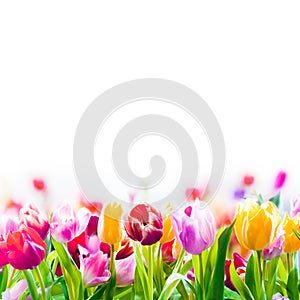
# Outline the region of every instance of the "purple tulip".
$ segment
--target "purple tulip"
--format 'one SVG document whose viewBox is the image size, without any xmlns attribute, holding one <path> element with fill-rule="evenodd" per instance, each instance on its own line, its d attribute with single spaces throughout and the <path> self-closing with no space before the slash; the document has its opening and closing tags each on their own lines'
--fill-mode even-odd
<svg viewBox="0 0 300 300">
<path fill-rule="evenodd" d="M 11 217 L 6 215 L 1 215 L 0 222 L 0 236 L 1 236 L 5 239 L 6 239 L 9 232 L 17 231 L 18 229 L 18 223 L 17 219 Z"/>
<path fill-rule="evenodd" d="M 285 233 L 282 227 L 282 225 L 280 225 L 280 226 L 278 229 L 275 241 L 269 247 L 262 250 L 262 253 L 263 259 L 268 260 L 270 260 L 280 255 L 282 252 L 283 247 L 284 243 L 284 233 Z"/>
<path fill-rule="evenodd" d="M 97 285 L 108 281 L 111 275 L 108 269 L 109 260 L 107 255 L 100 251 L 94 254 L 89 254 L 87 250 L 79 245 L 80 257 L 80 271 L 82 275 L 82 281 L 86 287 L 92 287 Z"/>
<path fill-rule="evenodd" d="M 277 294 L 273 295 L 272 300 L 289 300 L 289 298 L 281 295 L 280 293 L 275 293 Z"/>
<path fill-rule="evenodd" d="M 200 254 L 203 251 L 213 245 L 214 241 L 215 241 L 216 231 L 215 219 L 211 211 L 208 207 L 201 207 L 200 201 L 196 200 L 192 205 L 190 215 L 186 213 L 189 209 L 185 212 L 177 211 L 171 214 L 172 223 L 175 235 L 177 239 L 180 244 L 188 253 L 196 255 Z"/>
<path fill-rule="evenodd" d="M 292 218 L 296 216 L 300 211 L 300 197 L 296 197 L 298 198 L 294 198 L 291 202 L 291 207 L 290 214 Z"/>
<path fill-rule="evenodd" d="M 68 242 L 72 240 L 79 235 L 85 231 L 89 222 L 91 216 L 91 212 L 85 208 L 81 208 L 76 215 L 76 214 L 71 205 L 67 203 L 58 208 L 53 214 L 52 221 L 50 225 L 51 236 L 52 235 L 56 241 L 63 243 Z"/>
<path fill-rule="evenodd" d="M 134 254 L 131 254 L 131 255 L 125 258 L 120 260 L 116 260 L 116 282 L 117 286 L 126 286 L 133 283 L 136 263 Z"/>
</svg>

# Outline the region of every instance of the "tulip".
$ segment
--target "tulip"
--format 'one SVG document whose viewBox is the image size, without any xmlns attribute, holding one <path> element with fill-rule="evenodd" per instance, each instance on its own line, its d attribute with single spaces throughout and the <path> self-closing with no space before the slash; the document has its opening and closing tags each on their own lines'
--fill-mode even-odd
<svg viewBox="0 0 300 300">
<path fill-rule="evenodd" d="M 128 236 L 135 241 L 139 241 L 143 245 L 150 245 L 154 244 L 160 240 L 163 234 L 162 227 L 163 229 L 163 222 L 161 214 L 153 207 L 147 204 L 137 204 L 131 211 L 127 218 L 127 221 L 124 226 Z"/>
<path fill-rule="evenodd" d="M 100 218 L 98 225 L 98 234 L 99 238 L 101 241 L 111 245 L 119 243 L 122 239 L 122 233 L 120 220 L 122 216 L 122 206 L 116 203 L 109 203 L 105 208 L 103 213 Z"/>
<path fill-rule="evenodd" d="M 163 219 L 163 235 L 160 240 L 159 242 L 162 244 L 166 243 L 174 239 L 175 235 L 174 236 L 174 231 L 172 225 L 170 214 Z"/>
<path fill-rule="evenodd" d="M 296 216 L 300 211 L 300 197 L 296 197 L 298 198 L 294 198 L 291 202 L 291 212 L 290 214 L 292 218 Z"/>
<path fill-rule="evenodd" d="M 39 235 L 34 229 L 21 225 L 19 231 L 9 232 L 8 234 L 6 242 L 0 242 L 0 252 L 5 253 L 8 261 L 13 267 L 19 270 L 31 269 L 37 266 L 44 259 L 46 251 L 46 245 Z"/>
<path fill-rule="evenodd" d="M 285 232 L 284 237 L 283 251 L 287 253 L 292 253 L 298 251 L 300 248 L 300 241 L 296 235 L 295 236 L 294 230 L 299 231 L 300 221 L 299 217 L 289 218 L 288 214 L 286 212 L 283 222 L 283 228 Z"/>
<path fill-rule="evenodd" d="M 47 216 L 40 211 L 35 204 L 31 203 L 32 204 L 26 203 L 20 211 L 19 220 L 19 224 L 22 225 L 22 224 L 26 226 L 34 229 L 40 236 L 43 240 L 45 240 L 48 234 L 50 225 L 49 224 Z"/>
<path fill-rule="evenodd" d="M 135 270 L 136 264 L 135 256 L 136 255 L 132 254 L 124 259 L 116 260 L 116 282 L 117 286 L 126 286 L 133 283 L 134 279 Z"/>
<path fill-rule="evenodd" d="M 282 188 L 285 183 L 287 174 L 285 173 L 287 172 L 281 171 L 277 174 L 276 180 L 275 178 L 274 188 L 277 190 Z"/>
<path fill-rule="evenodd" d="M 116 258 L 116 260 L 120 260 L 128 257 L 132 255 L 134 251 L 131 241 L 129 238 L 126 237 L 122 240 L 121 245 L 121 246 L 117 253 Z"/>
<path fill-rule="evenodd" d="M 35 180 L 34 178 L 32 182 L 34 187 L 37 191 L 41 191 L 45 192 L 46 190 L 46 185 L 43 179 L 37 178 Z"/>
<path fill-rule="evenodd" d="M 247 260 L 246 260 L 239 254 L 235 252 L 233 254 L 233 261 L 236 271 L 239 276 L 243 281 L 245 280 L 245 276 L 247 264 Z M 236 289 L 233 284 L 231 280 L 230 273 L 230 266 L 232 262 L 231 260 L 226 260 L 225 267 L 225 282 L 224 282 L 227 287 L 234 291 L 236 291 Z"/>
<path fill-rule="evenodd" d="M 190 212 L 190 217 L 188 212 L 177 211 L 171 214 L 171 217 L 174 231 L 176 238 L 182 247 L 189 253 L 195 255 L 199 254 L 206 249 L 213 245 L 215 240 L 216 232 L 215 220 L 213 215 L 211 211 L 208 207 L 201 207 L 201 204 L 199 200 L 197 200 L 191 205 L 191 210 L 185 210 Z"/>
<path fill-rule="evenodd" d="M 56 241 L 63 243 L 68 242 L 83 233 L 86 229 L 88 225 L 91 215 L 90 211 L 85 208 L 81 208 L 76 215 L 73 209 L 69 203 L 63 205 L 56 210 L 53 214 L 52 221 L 50 225 L 50 230 L 51 234 Z"/>
<path fill-rule="evenodd" d="M 278 228 L 277 235 L 274 242 L 269 247 L 262 250 L 262 253 L 263 259 L 268 260 L 270 260 L 280 255 L 282 252 L 283 247 L 284 243 L 284 233 L 282 225 Z"/>
<path fill-rule="evenodd" d="M 240 203 L 238 208 L 234 230 L 235 229 L 236 236 L 239 242 L 244 248 L 254 250 L 261 250 L 270 246 L 274 242 L 279 224 L 280 224 L 279 211 L 275 204 L 269 201 L 265 202 L 260 206 L 254 199 L 247 199 L 244 204 Z"/>
<path fill-rule="evenodd" d="M 273 295 L 272 300 L 289 300 L 289 298 L 281 295 L 280 293 L 275 293 L 277 294 Z"/>
<path fill-rule="evenodd" d="M 100 251 L 94 254 L 89 254 L 87 250 L 79 246 L 80 256 L 80 271 L 82 275 L 82 281 L 86 287 L 92 287 L 97 285 L 108 281 L 111 275 L 108 269 L 109 260 L 106 254 Z"/>
<path fill-rule="evenodd" d="M 27 283 L 26 279 L 22 279 L 16 283 L 12 288 L 7 288 L 2 294 L 2 300 L 18 300 L 24 293 L 28 286 Z M 28 299 L 27 297 L 26 299 Z M 30 298 L 31 300 L 31 297 Z"/>
</svg>

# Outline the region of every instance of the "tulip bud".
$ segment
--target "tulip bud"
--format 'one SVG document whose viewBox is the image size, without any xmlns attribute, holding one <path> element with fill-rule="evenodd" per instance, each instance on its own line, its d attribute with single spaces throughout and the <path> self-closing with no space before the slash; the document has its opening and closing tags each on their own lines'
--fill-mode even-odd
<svg viewBox="0 0 300 300">
<path fill-rule="evenodd" d="M 122 216 L 122 206 L 116 203 L 110 203 L 105 207 L 104 211 L 99 220 L 98 227 L 98 236 L 101 241 L 110 245 L 119 243 L 122 239 L 123 236 L 122 233 L 121 227 L 120 220 Z"/>
<path fill-rule="evenodd" d="M 129 237 L 135 241 L 139 241 L 143 245 L 150 245 L 154 244 L 162 238 L 163 232 L 162 230 L 163 226 L 163 222 L 161 214 L 153 207 L 147 204 L 139 204 L 134 207 L 131 211 L 127 218 L 127 222 L 125 224 L 125 229 Z"/>
<path fill-rule="evenodd" d="M 41 212 L 35 204 L 31 203 L 26 203 L 20 211 L 19 220 L 19 224 L 22 225 L 22 224 L 26 226 L 34 229 L 40 236 L 43 240 L 45 240 L 48 234 L 50 225 L 49 224 L 47 216 Z"/>
<path fill-rule="evenodd" d="M 260 206 L 254 199 L 248 199 L 243 203 L 239 203 L 234 230 L 235 229 L 236 236 L 239 242 L 244 248 L 254 250 L 261 250 L 268 247 L 273 243 L 276 236 L 277 229 L 280 223 L 279 213 L 278 209 L 275 204 L 269 201 L 265 202 Z"/>
<path fill-rule="evenodd" d="M 213 245 L 214 241 L 215 241 L 216 231 L 215 219 L 211 211 L 208 207 L 201 208 L 201 204 L 199 200 L 197 200 L 192 204 L 191 209 L 190 216 L 186 213 L 181 211 L 177 211 L 171 214 L 171 217 L 174 231 L 176 238 L 181 245 L 188 253 L 196 255 Z"/>
<path fill-rule="evenodd" d="M 163 219 L 163 235 L 159 242 L 162 244 L 166 243 L 170 241 L 175 237 L 174 235 L 174 231 L 172 225 L 170 214 Z"/>
<path fill-rule="evenodd" d="M 285 232 L 284 237 L 283 251 L 287 253 L 292 253 L 298 251 L 300 248 L 300 241 L 296 235 L 295 236 L 294 230 L 299 231 L 300 221 L 299 217 L 297 216 L 293 218 L 289 218 L 288 214 L 286 212 L 283 222 L 283 228 Z"/>
</svg>

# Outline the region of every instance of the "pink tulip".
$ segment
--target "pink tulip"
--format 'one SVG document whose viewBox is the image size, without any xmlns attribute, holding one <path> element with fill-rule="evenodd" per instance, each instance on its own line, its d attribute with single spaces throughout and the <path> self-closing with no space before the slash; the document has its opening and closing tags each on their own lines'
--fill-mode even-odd
<svg viewBox="0 0 300 300">
<path fill-rule="evenodd" d="M 86 208 L 82 208 L 79 210 L 77 216 L 71 205 L 67 203 L 58 208 L 53 214 L 52 221 L 50 227 L 51 234 L 56 241 L 63 243 L 68 242 L 78 236 L 85 231 L 89 222 L 91 215 L 90 211 Z"/>
<path fill-rule="evenodd" d="M 9 288 L 6 289 L 2 294 L 2 300 L 18 300 L 23 294 L 27 288 L 28 287 L 26 279 L 22 279 L 16 283 L 13 287 Z M 27 299 L 29 299 L 28 297 Z"/>
<path fill-rule="evenodd" d="M 80 271 L 82 275 L 83 284 L 87 287 L 92 287 L 97 285 L 108 281 L 111 275 L 108 269 L 109 260 L 106 254 L 104 254 L 101 250 L 94 254 L 89 254 L 87 250 L 80 246 L 79 245 L 80 257 Z"/>
<path fill-rule="evenodd" d="M 281 295 L 280 293 L 275 293 L 277 294 L 273 295 L 272 300 L 289 300 L 289 298 Z"/>
<path fill-rule="evenodd" d="M 124 259 L 116 260 L 116 282 L 117 286 L 125 286 L 133 283 L 134 279 L 135 268 L 136 266 L 135 256 L 136 255 L 132 254 Z"/>
<path fill-rule="evenodd" d="M 172 213 L 171 218 L 174 231 L 176 238 L 180 244 L 188 253 L 196 255 L 213 245 L 214 241 L 215 241 L 216 231 L 215 219 L 210 209 L 206 206 L 205 208 L 201 207 L 201 202 L 197 200 L 191 205 L 191 209 L 186 210 L 186 212 L 178 211 Z M 188 215 L 190 211 L 190 216 Z"/>
<path fill-rule="evenodd" d="M 20 211 L 19 218 L 19 224 L 22 225 L 22 224 L 26 226 L 34 229 L 40 236 L 43 240 L 45 240 L 48 234 L 49 230 L 49 226 L 48 217 L 40 211 L 36 205 L 32 203 L 26 203 Z"/>
<path fill-rule="evenodd" d="M 300 211 L 300 197 L 298 197 L 294 198 L 291 202 L 291 207 L 290 214 L 292 218 L 296 216 Z"/>
<path fill-rule="evenodd" d="M 284 233 L 285 233 L 281 225 L 278 230 L 276 239 L 275 240 L 269 247 L 262 250 L 262 253 L 263 259 L 268 260 L 270 260 L 278 256 L 282 253 L 284 242 Z"/>
</svg>

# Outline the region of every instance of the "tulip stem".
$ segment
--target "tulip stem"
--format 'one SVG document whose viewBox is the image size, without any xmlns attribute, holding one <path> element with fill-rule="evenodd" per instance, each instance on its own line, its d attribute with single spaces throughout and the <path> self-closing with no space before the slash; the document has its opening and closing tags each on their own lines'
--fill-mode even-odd
<svg viewBox="0 0 300 300">
<path fill-rule="evenodd" d="M 288 275 L 290 273 L 291 269 L 292 262 L 291 264 L 292 261 L 291 258 L 291 254 L 289 253 L 287 253 L 287 269 Z"/>
<path fill-rule="evenodd" d="M 262 273 L 262 251 L 256 251 L 257 261 L 258 277 L 259 275 L 257 287 L 258 289 L 258 295 L 259 299 L 264 299 L 262 287 L 263 285 L 262 278 L 263 280 Z"/>
<path fill-rule="evenodd" d="M 12 272 L 11 272 L 7 282 L 7 288 L 11 288 L 10 287 L 12 283 L 12 281 L 16 272 L 16 269 L 14 268 L 12 268 Z"/>
<path fill-rule="evenodd" d="M 148 246 L 148 269 L 149 287 L 149 300 L 152 300 L 153 298 L 153 265 L 153 249 L 152 245 L 150 246 Z"/>
<path fill-rule="evenodd" d="M 202 290 L 202 298 L 205 299 L 204 281 L 203 263 L 202 255 L 202 251 L 199 255 L 199 262 L 200 278 L 200 283 Z"/>
<path fill-rule="evenodd" d="M 41 273 L 39 269 L 39 267 L 38 265 L 35 269 L 35 270 L 37 277 L 38 280 L 40 285 L 42 296 L 42 300 L 46 300 L 46 294 L 45 287 L 42 276 L 41 277 Z"/>
</svg>

